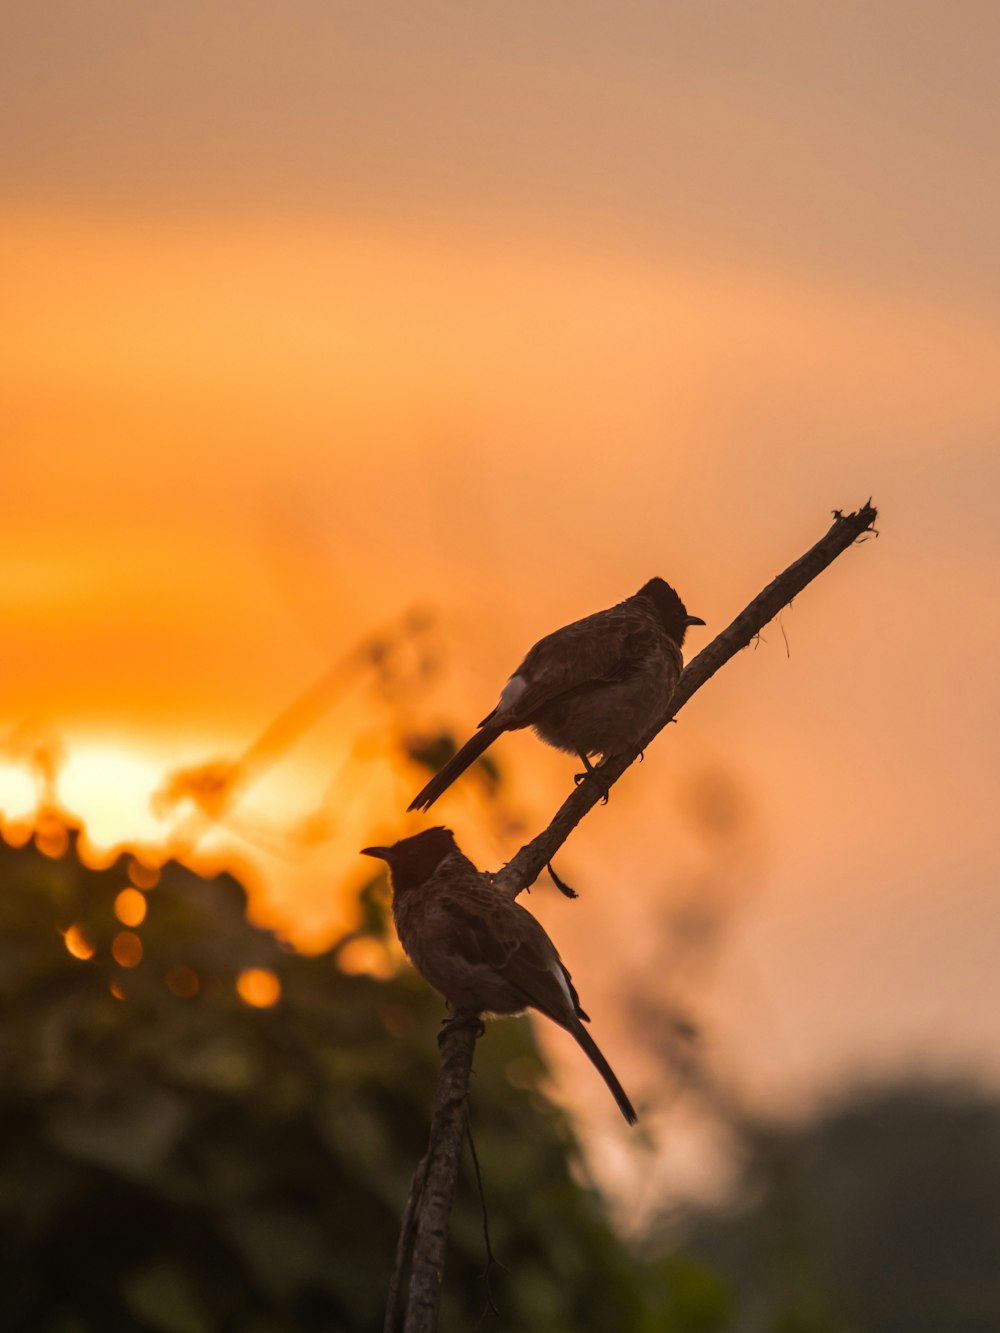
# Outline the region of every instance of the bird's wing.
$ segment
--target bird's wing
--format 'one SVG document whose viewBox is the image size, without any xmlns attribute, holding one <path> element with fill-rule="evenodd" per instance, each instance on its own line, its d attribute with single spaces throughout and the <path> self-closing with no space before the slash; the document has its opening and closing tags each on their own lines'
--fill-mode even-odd
<svg viewBox="0 0 1000 1333">
<path fill-rule="evenodd" d="M 467 891 L 449 896 L 437 926 L 440 942 L 454 955 L 473 965 L 485 966 L 498 973 L 523 1000 L 525 1007 L 534 1007 L 564 1027 L 573 1015 L 585 1019 L 575 987 L 553 944 L 540 924 L 531 914 L 505 896 L 482 884 L 474 894 Z"/>
<path fill-rule="evenodd" d="M 558 630 L 540 640 L 528 653 L 512 677 L 499 706 L 487 721 L 517 726 L 529 726 L 539 710 L 550 704 L 627 678 L 652 654 L 664 651 L 664 632 L 647 612 L 633 602 L 626 602 L 607 610 L 595 613 Z"/>
</svg>

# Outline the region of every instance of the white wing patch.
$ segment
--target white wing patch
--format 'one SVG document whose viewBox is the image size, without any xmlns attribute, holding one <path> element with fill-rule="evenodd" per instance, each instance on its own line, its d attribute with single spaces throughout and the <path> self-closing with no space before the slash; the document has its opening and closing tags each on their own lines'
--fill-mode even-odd
<svg viewBox="0 0 1000 1333">
<path fill-rule="evenodd" d="M 500 714 L 511 711 L 527 687 L 525 680 L 520 675 L 516 674 L 509 679 L 502 692 L 497 707 L 496 712 Z"/>
<path fill-rule="evenodd" d="M 562 966 L 554 959 L 549 963 L 549 969 L 556 978 L 567 1002 L 569 1013 L 575 1013 L 576 1007 L 565 976 Z"/>
</svg>

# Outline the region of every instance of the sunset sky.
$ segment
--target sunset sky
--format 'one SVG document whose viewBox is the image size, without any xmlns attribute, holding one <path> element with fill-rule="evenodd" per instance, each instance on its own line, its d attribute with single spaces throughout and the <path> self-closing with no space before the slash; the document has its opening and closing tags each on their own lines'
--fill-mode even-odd
<svg viewBox="0 0 1000 1333">
<path fill-rule="evenodd" d="M 336 667 L 326 709 L 231 812 L 238 833 L 190 835 L 248 868 L 257 915 L 314 948 L 351 920 L 351 893 L 370 871 L 355 849 L 435 822 L 402 814 L 422 775 L 393 760 L 396 726 L 473 725 L 528 646 L 548 630 L 627 595 L 659 572 L 708 623 L 689 638 L 690 656 L 828 528 L 831 510 L 878 504 L 880 537 L 848 552 L 699 696 L 563 850 L 561 871 L 583 894 L 572 907 L 541 886 L 529 901 L 559 942 L 625 1084 L 654 1096 L 648 1049 L 629 1035 L 622 979 L 663 985 L 655 923 L 687 885 L 724 880 L 722 944 L 693 989 L 713 1049 L 749 1096 L 792 1107 L 849 1078 L 922 1067 L 1000 1078 L 1000 902 L 997 890 L 1000 412 L 999 8 L 989 2 L 508 4 L 66 3 L 15 6 L 0 54 L 0 562 L 0 810 L 23 821 L 36 799 L 24 767 L 39 746 L 60 747 L 59 801 L 86 820 L 95 846 L 164 840 L 185 812 L 148 804 L 169 771 L 239 756 L 301 692 Z M 423 609 L 442 669 L 431 690 L 386 704 L 351 653 Z M 522 736 L 497 745 L 527 837 L 568 791 L 574 764 Z M 524 839 L 489 823 L 470 786 L 459 786 L 433 811 L 485 865 L 498 866 Z M 741 811 L 737 843 L 719 844 L 697 792 L 725 790 Z M 605 1122 L 557 1035 L 552 1048 L 585 1120 Z"/>
</svg>

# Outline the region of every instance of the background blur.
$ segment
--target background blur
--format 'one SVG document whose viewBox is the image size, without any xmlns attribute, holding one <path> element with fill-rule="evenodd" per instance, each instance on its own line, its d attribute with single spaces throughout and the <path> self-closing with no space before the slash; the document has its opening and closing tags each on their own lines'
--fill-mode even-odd
<svg viewBox="0 0 1000 1333">
<path fill-rule="evenodd" d="M 406 750 L 446 729 L 462 740 L 531 642 L 663 574 L 708 626 L 690 634 L 689 657 L 827 528 L 831 509 L 878 504 L 881 537 L 847 553 L 697 698 L 561 853 L 559 870 L 582 894 L 572 906 L 541 885 L 530 898 L 572 967 L 601 1043 L 652 1125 L 678 1113 L 639 1002 L 691 1020 L 732 1095 L 769 1113 L 802 1112 L 856 1081 L 919 1073 L 969 1077 L 996 1088 L 1000 1015 L 996 662 L 1000 380 L 1000 177 L 996 170 L 998 8 L 988 3 L 499 5 L 97 3 L 15 7 L 0 55 L 0 386 L 0 681 L 0 802 L 11 837 L 24 837 L 41 800 L 83 820 L 83 856 L 100 866 L 123 844 L 242 874 L 255 920 L 316 951 L 358 922 L 359 846 L 427 825 L 402 811 L 427 772 Z M 522 736 L 495 747 L 504 780 L 500 804 L 470 775 L 434 810 L 482 865 L 496 867 L 548 818 L 569 787 L 574 764 Z M 635 1224 L 657 1201 L 636 1196 L 651 1169 L 560 1035 L 542 1034 L 602 1179 Z M 662 1140 L 653 1192 L 714 1189 L 722 1171 L 695 1117 Z M 387 971 L 392 954 L 368 951 L 355 966 Z"/>
</svg>

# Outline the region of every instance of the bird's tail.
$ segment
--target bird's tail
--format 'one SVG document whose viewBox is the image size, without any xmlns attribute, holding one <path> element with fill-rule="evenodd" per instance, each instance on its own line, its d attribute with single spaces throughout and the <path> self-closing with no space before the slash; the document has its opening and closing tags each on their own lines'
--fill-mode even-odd
<svg viewBox="0 0 1000 1333">
<path fill-rule="evenodd" d="M 603 1078 L 628 1124 L 633 1125 L 637 1123 L 637 1113 L 614 1072 L 601 1051 L 582 1023 L 577 1022 L 574 1026 L 568 1028 L 576 1040 Z"/>
<path fill-rule="evenodd" d="M 442 794 L 494 741 L 504 728 L 490 725 L 485 725 L 472 736 L 466 743 L 423 788 L 408 806 L 408 811 L 428 809 Z"/>
</svg>

